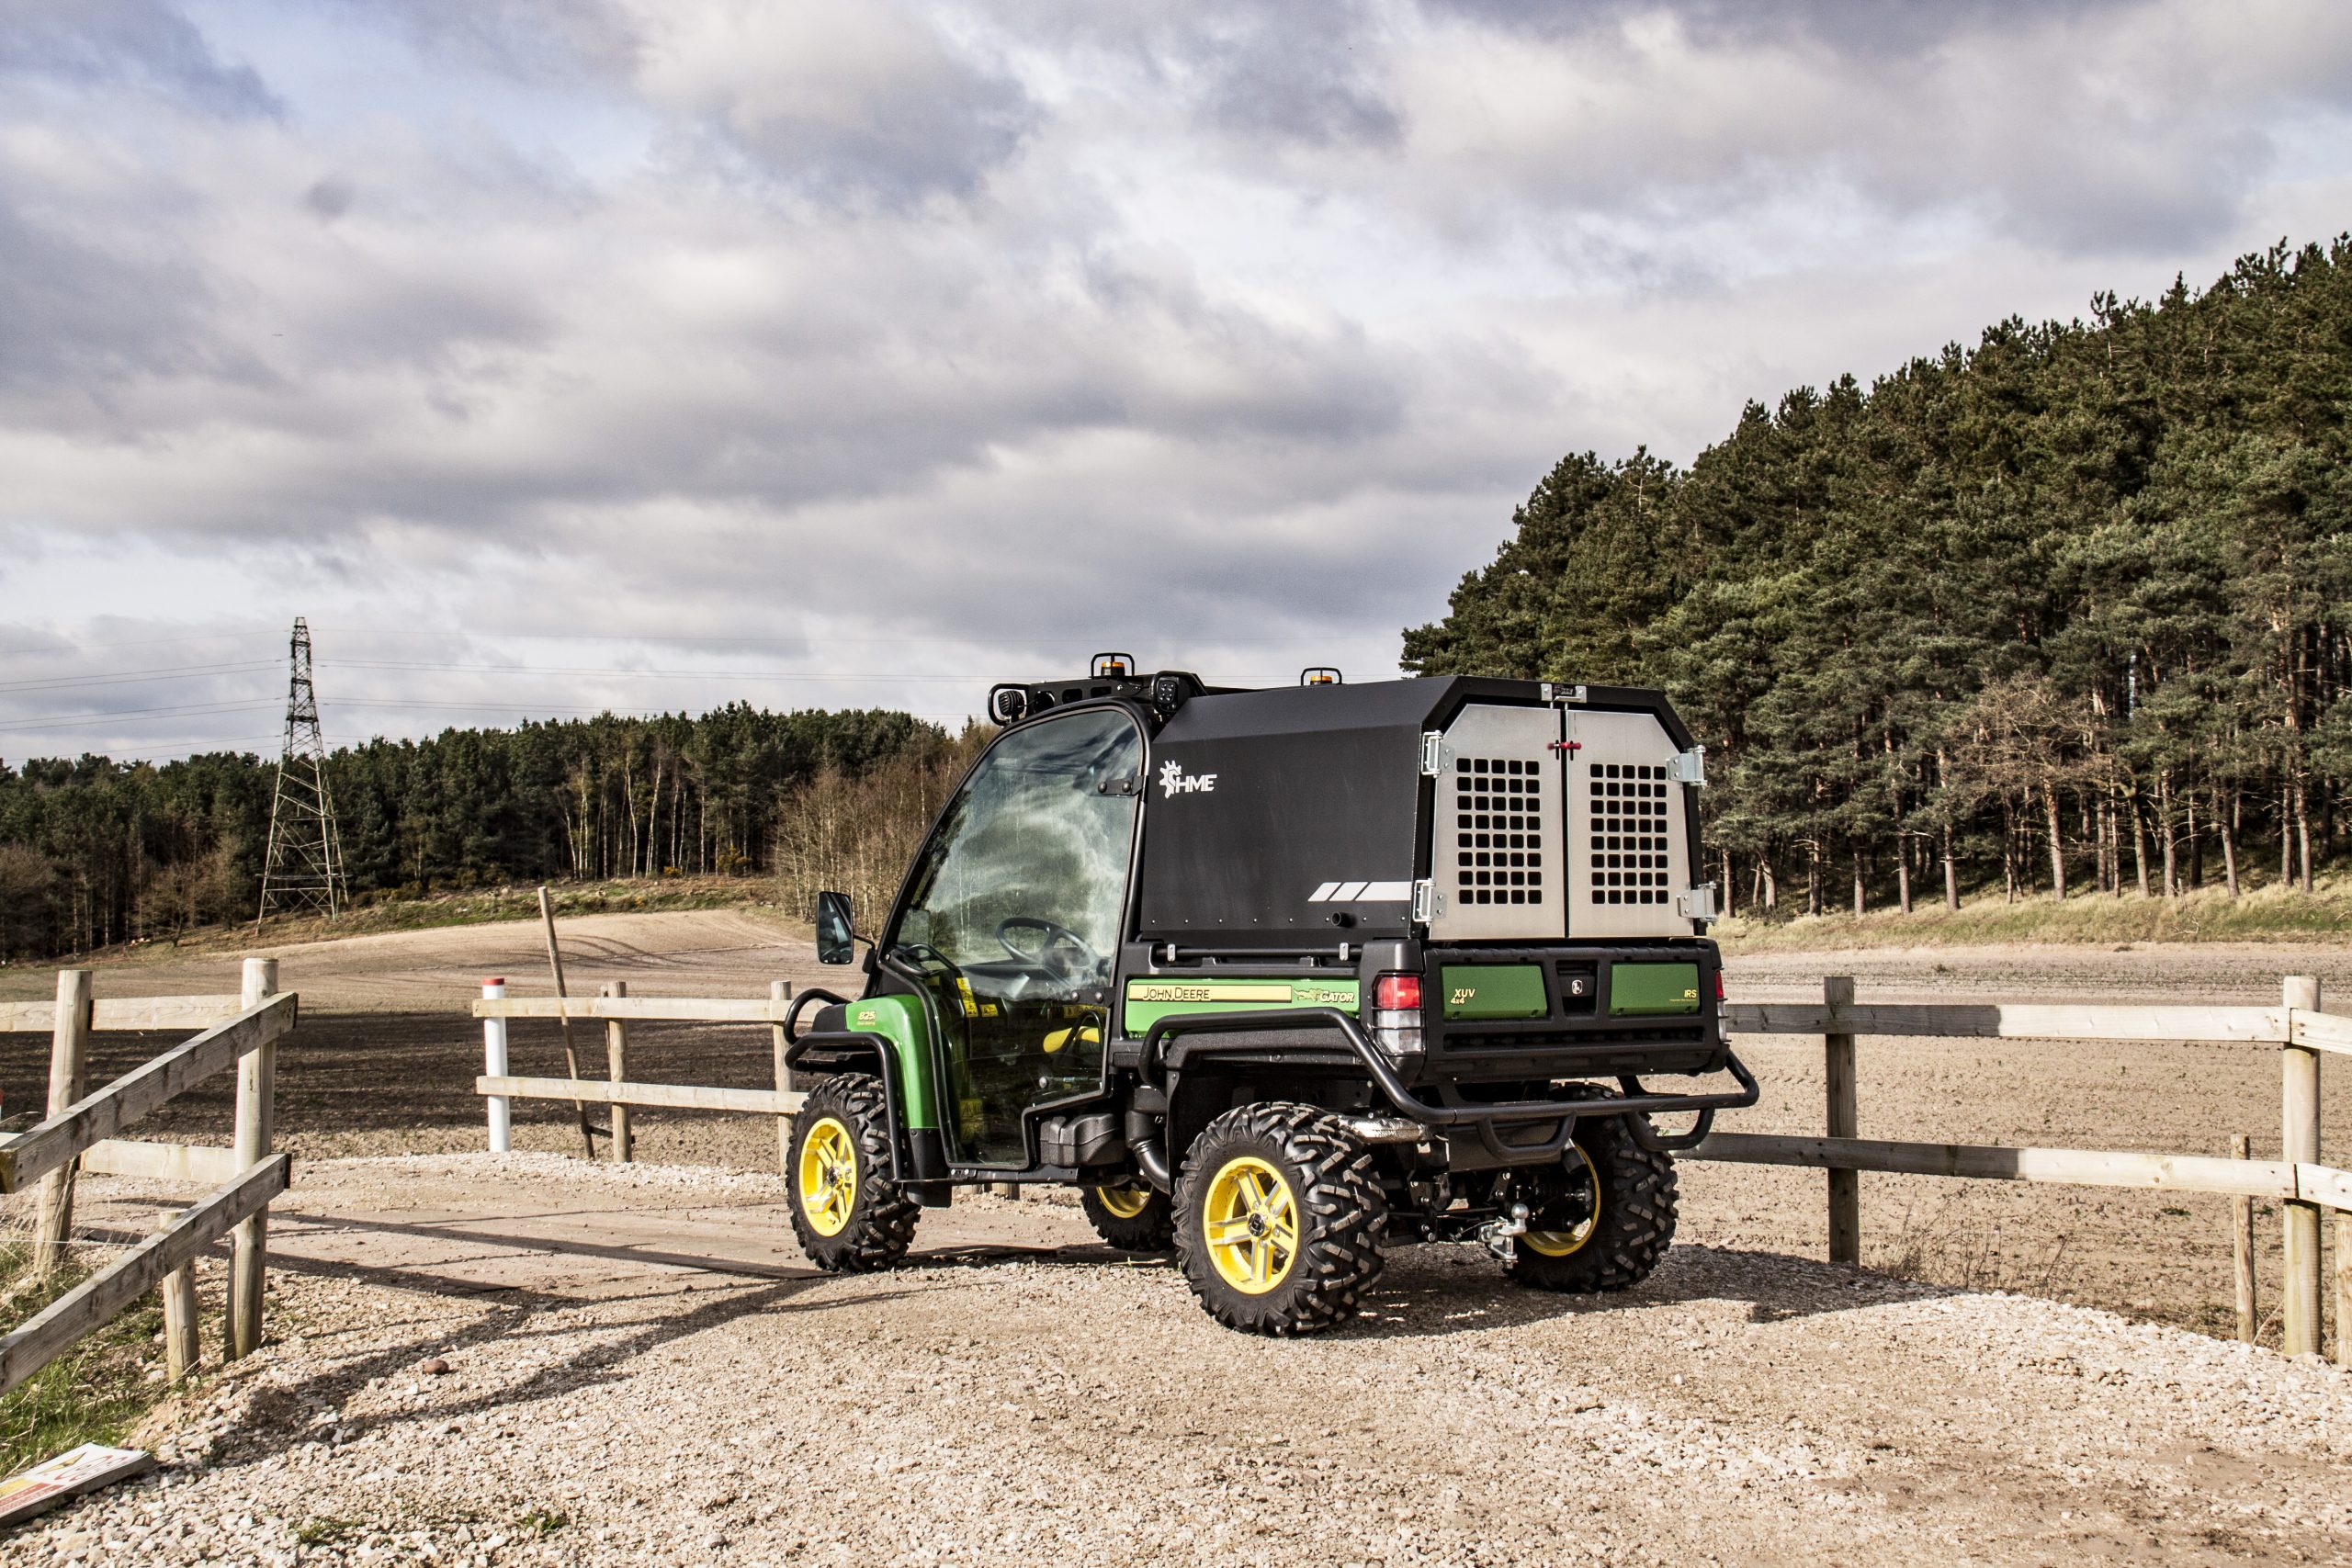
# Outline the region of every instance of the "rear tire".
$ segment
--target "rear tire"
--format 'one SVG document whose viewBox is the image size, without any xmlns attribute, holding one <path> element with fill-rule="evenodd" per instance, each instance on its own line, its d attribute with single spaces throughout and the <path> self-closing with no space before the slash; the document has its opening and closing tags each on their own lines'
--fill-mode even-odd
<svg viewBox="0 0 2352 1568">
<path fill-rule="evenodd" d="M 1177 1251 L 1188 1283 L 1205 1309 L 1222 1324 L 1247 1332 L 1288 1337 L 1329 1328 L 1355 1315 L 1363 1292 L 1381 1273 L 1387 1204 L 1366 1147 L 1340 1119 L 1310 1105 L 1266 1101 L 1237 1108 L 1215 1119 L 1193 1144 L 1176 1190 Z"/>
<path fill-rule="evenodd" d="M 1546 1291 L 1578 1293 L 1623 1291 L 1645 1280 L 1668 1253 L 1676 1229 L 1679 1190 L 1671 1156 L 1642 1147 L 1630 1131 L 1626 1115 L 1580 1120 L 1559 1170 L 1546 1174 L 1528 1234 L 1518 1238 L 1506 1273 L 1521 1283 Z"/>
<path fill-rule="evenodd" d="M 888 1269 L 902 1258 L 911 1244 L 920 1208 L 890 1177 L 889 1123 L 885 1091 L 876 1078 L 860 1073 L 830 1077 L 808 1093 L 795 1120 L 787 1177 L 791 1186 L 790 1214 L 799 1246 L 813 1264 L 829 1272 L 871 1272 Z"/>
<path fill-rule="evenodd" d="M 1102 1240 L 1114 1248 L 1136 1253 L 1164 1254 L 1175 1248 L 1175 1211 L 1170 1196 L 1144 1183 L 1133 1182 L 1111 1187 L 1088 1187 L 1081 1190 L 1081 1201 L 1085 1213 Z"/>
</svg>

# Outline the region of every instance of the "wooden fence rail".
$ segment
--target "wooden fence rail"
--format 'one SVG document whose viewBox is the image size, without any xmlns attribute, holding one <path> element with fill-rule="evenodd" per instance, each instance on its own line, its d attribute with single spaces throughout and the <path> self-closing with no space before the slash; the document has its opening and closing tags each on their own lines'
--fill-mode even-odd
<svg viewBox="0 0 2352 1568">
<path fill-rule="evenodd" d="M 1827 1137 L 1715 1132 L 1684 1158 L 1815 1168 L 1827 1170 L 1831 1259 L 1860 1262 L 1859 1171 L 2206 1192 L 2277 1200 L 2281 1205 L 2285 1270 L 2282 1347 L 2289 1354 L 2318 1353 L 2322 1340 L 2320 1211 L 2336 1211 L 2336 1360 L 2352 1370 L 2352 1174 L 2319 1163 L 2319 1063 L 2322 1053 L 2352 1053 L 2352 1020 L 2321 1012 L 2318 981 L 2303 976 L 2284 981 L 2281 1007 L 2070 1006 L 1963 1003 L 1864 1004 L 1854 1002 L 1850 977 L 1825 979 L 1822 1003 L 1726 1003 L 1724 1027 L 1730 1035 L 1821 1035 L 1825 1041 Z M 2278 1047 L 2282 1065 L 2282 1157 L 2267 1161 L 2205 1156 L 1882 1141 L 1860 1138 L 1853 1042 L 1864 1035 L 2265 1044 Z M 2238 1293 L 2241 1338 L 2252 1339 L 2255 1327 L 2250 1276 L 2242 1265 Z"/>
<path fill-rule="evenodd" d="M 633 1142 L 626 1108 L 638 1107 L 730 1111 L 777 1117 L 780 1169 L 788 1162 L 791 1115 L 797 1111 L 805 1097 L 793 1089 L 785 1063 L 785 1024 L 794 1000 L 790 982 L 775 981 L 766 998 L 723 998 L 630 996 L 624 982 L 609 982 L 602 996 L 574 998 L 507 997 L 503 980 L 485 980 L 481 998 L 473 1003 L 473 1015 L 484 1021 L 484 1073 L 475 1079 L 475 1091 L 486 1100 L 491 1150 L 503 1153 L 511 1146 L 511 1100 L 538 1099 L 606 1105 L 613 1115 L 609 1158 L 619 1164 L 633 1160 Z M 773 1031 L 774 1089 L 757 1089 L 643 1083 L 628 1081 L 629 1023 L 682 1022 L 764 1024 Z M 604 1079 L 535 1077 L 509 1074 L 506 1021 L 515 1019 L 602 1021 L 606 1024 L 608 1077 Z"/>
<path fill-rule="evenodd" d="M 37 1125 L 0 1141 L 0 1191 L 16 1192 L 37 1179 L 42 1183 L 34 1265 L 43 1274 L 53 1270 L 67 1253 L 76 1171 L 186 1182 L 215 1189 L 139 1245 L 0 1340 L 0 1393 L 17 1385 L 152 1288 L 164 1290 L 173 1376 L 193 1364 L 193 1260 L 222 1234 L 234 1233 L 225 1342 L 230 1359 L 246 1355 L 259 1345 L 264 1295 L 266 1205 L 291 1179 L 288 1156 L 272 1154 L 276 1043 L 296 1025 L 299 998 L 277 990 L 276 960 L 248 959 L 238 996 L 94 999 L 92 970 L 62 971 L 55 1005 L 42 1004 L 52 1036 L 49 1115 Z M 234 1148 L 127 1140 L 114 1135 L 187 1090 L 232 1066 L 237 1072 Z M 196 1026 L 202 1032 L 89 1094 L 82 1089 L 89 1036 L 95 1029 L 147 1030 Z M 0 1032 L 24 1029 L 32 1013 L 27 1004 L 0 1004 Z"/>
<path fill-rule="evenodd" d="M 259 1213 L 289 1184 L 290 1157 L 281 1152 L 254 1166 L 188 1210 L 163 1231 L 133 1248 L 0 1341 L 0 1393 L 6 1393 L 142 1296 L 189 1267 L 198 1255 L 240 1223 Z"/>
</svg>

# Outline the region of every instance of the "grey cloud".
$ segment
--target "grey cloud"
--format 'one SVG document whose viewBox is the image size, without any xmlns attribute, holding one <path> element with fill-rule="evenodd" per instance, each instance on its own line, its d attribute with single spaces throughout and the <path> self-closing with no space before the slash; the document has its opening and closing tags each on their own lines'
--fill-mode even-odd
<svg viewBox="0 0 2352 1568">
<path fill-rule="evenodd" d="M 349 180 L 337 176 L 328 176 L 314 183 L 302 194 L 302 203 L 322 221 L 332 221 L 344 216 L 350 209 L 356 197 L 356 188 Z"/>
<path fill-rule="evenodd" d="M 161 91 L 192 107 L 224 117 L 269 116 L 279 112 L 280 105 L 250 67 L 222 63 L 200 31 L 175 9 L 159 0 L 0 0 L 0 71 L 74 85 L 128 85 Z"/>
<path fill-rule="evenodd" d="M 7 190 L 0 187 L 0 399 L 28 399 L 5 416 L 11 421 L 45 404 L 52 417 L 80 422 L 90 409 L 108 407 L 126 385 L 153 375 L 214 374 L 223 369 L 223 359 L 210 351 L 204 333 L 209 289 L 200 271 L 158 246 L 134 260 L 32 220 Z"/>
<path fill-rule="evenodd" d="M 1751 47 L 1798 40 L 1836 53 L 1863 58 L 1917 57 L 1964 34 L 2149 7 L 2152 0 L 1568 0 L 1560 4 L 1537 4 L 1523 0 L 1417 0 L 1430 14 L 1459 17 L 1535 38 L 1561 39 L 1599 28 L 1616 28 L 1645 18 L 1671 18 L 1700 40 L 1713 47 Z"/>
</svg>

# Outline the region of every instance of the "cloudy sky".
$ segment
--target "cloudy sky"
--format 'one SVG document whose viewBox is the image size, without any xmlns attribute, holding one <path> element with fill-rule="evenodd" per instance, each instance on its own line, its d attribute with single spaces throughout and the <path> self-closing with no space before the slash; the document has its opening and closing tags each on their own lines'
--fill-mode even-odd
<svg viewBox="0 0 2352 1568">
<path fill-rule="evenodd" d="M 1311 661 L 1391 673 L 1398 639 L 1504 536 L 1511 506 L 1566 450 L 1693 456 L 1750 400 L 1850 370 L 1867 377 L 2008 314 L 2075 315 L 2094 291 L 2207 282 L 2242 251 L 2352 227 L 2352 9 L 2328 0 L 1826 0 L 1563 4 L 799 0 L 0 1 L 0 757 L 275 746 L 287 622 L 310 617 L 331 740 L 591 710 L 880 703 L 955 718 L 996 678 L 1061 672 L 1104 647 L 1233 682 L 1281 681 Z"/>
</svg>

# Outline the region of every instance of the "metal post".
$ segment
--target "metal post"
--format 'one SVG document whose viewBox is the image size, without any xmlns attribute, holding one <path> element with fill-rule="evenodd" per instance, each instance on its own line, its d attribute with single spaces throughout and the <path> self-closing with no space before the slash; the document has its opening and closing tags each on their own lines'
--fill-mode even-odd
<svg viewBox="0 0 2352 1568">
<path fill-rule="evenodd" d="M 239 1359 L 258 1348 L 261 1339 L 266 1269 L 266 1207 L 238 1223 L 232 1235 L 232 1274 L 229 1303 L 228 1359 Z M 269 1042 L 246 1052 L 239 1060 L 236 1089 L 234 1156 L 241 1173 L 261 1162 L 270 1153 L 274 1135 L 274 1074 L 276 1042 Z M 248 1010 L 277 993 L 277 964 L 274 959 L 246 959 L 243 964 L 241 1006 Z"/>
<path fill-rule="evenodd" d="M 1826 1107 L 1826 1134 L 1833 1138 L 1859 1137 L 1856 1045 L 1853 1033 L 1831 1032 L 1825 1034 Z M 1826 1171 L 1828 1201 L 1828 1255 L 1831 1262 L 1859 1266 L 1860 1258 L 1858 1171 L 1833 1168 Z M 1828 976 L 1824 979 L 1824 1004 L 1834 1010 L 1849 1008 L 1854 1002 L 1855 982 L 1850 976 Z"/>
<path fill-rule="evenodd" d="M 2318 1204 L 2291 1199 L 2282 1205 L 2285 1263 L 2282 1349 L 2289 1357 L 2318 1353 L 2321 1348 L 2321 1217 Z M 2294 1163 L 2318 1164 L 2320 1154 L 2320 1069 L 2318 1051 L 2290 1043 L 2282 1046 L 2282 1160 Z M 2315 976 L 2290 976 L 2284 981 L 2283 997 L 2290 1038 L 2294 1013 L 2320 1010 L 2320 983 Z"/>
<path fill-rule="evenodd" d="M 61 970 L 58 974 L 47 1107 L 49 1116 L 61 1113 L 83 1098 L 91 1031 L 94 971 L 84 968 Z M 37 1276 L 46 1277 L 66 1262 L 78 1158 L 45 1175 L 40 1188 L 33 1263 Z"/>
<path fill-rule="evenodd" d="M 485 1075 L 501 1078 L 508 1074 L 507 1020 L 494 1017 L 483 1019 Z M 489 1151 L 496 1154 L 511 1151 L 512 1101 L 508 1096 L 486 1096 Z M 503 977 L 490 977 L 482 981 L 481 993 L 484 1000 L 503 999 L 506 994 Z"/>
<path fill-rule="evenodd" d="M 2256 1342 L 2258 1322 L 2254 1240 L 2254 1201 L 2249 1195 L 2232 1198 L 2232 1226 L 2234 1291 L 2238 1340 L 2248 1345 Z M 2244 1134 L 2233 1135 L 2231 1156 L 2239 1160 L 2251 1158 L 2251 1139 Z"/>
<path fill-rule="evenodd" d="M 629 1108 L 616 1102 L 607 1106 L 610 1116 L 610 1159 L 615 1163 L 630 1163 L 634 1155 Z M 627 1024 L 619 1020 L 606 1020 L 606 1034 L 609 1080 L 616 1084 L 627 1081 Z M 613 998 L 627 996 L 627 981 L 616 980 L 605 983 L 603 994 Z"/>
</svg>

